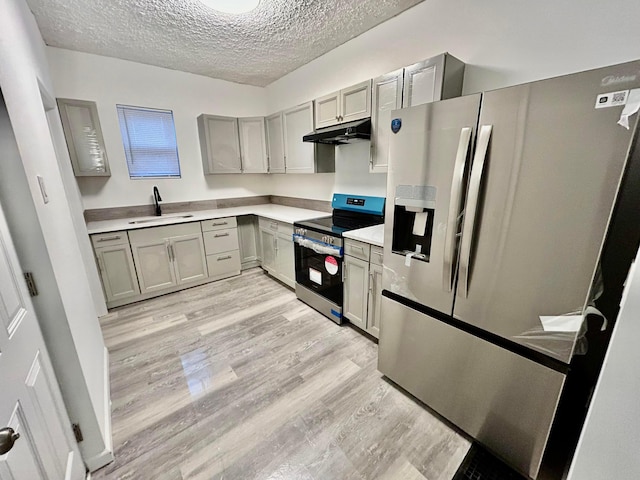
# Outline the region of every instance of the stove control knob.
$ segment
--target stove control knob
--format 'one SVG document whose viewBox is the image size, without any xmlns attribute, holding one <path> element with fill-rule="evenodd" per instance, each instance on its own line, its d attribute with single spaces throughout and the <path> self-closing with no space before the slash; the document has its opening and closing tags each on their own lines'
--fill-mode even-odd
<svg viewBox="0 0 640 480">
<path fill-rule="evenodd" d="M 327 243 L 331 244 L 331 246 L 334 242 L 334 238 L 332 237 L 328 237 L 327 239 Z"/>
</svg>

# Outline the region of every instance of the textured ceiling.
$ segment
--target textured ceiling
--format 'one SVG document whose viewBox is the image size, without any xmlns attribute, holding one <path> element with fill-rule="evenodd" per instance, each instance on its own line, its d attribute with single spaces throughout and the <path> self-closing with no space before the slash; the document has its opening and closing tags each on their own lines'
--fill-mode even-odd
<svg viewBox="0 0 640 480">
<path fill-rule="evenodd" d="M 214 11 L 195 0 L 26 0 L 34 14 L 44 39 L 48 45 L 144 63 L 257 86 L 265 86 L 308 62 L 423 0 L 263 0 L 254 11 L 239 15 L 230 15 Z"/>
</svg>

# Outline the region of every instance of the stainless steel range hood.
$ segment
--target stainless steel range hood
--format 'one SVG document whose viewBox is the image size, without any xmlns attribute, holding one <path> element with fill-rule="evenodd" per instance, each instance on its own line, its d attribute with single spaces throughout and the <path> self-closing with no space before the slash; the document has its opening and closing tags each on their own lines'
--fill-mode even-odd
<svg viewBox="0 0 640 480">
<path fill-rule="evenodd" d="M 360 120 L 340 124 L 333 126 L 319 129 L 303 137 L 304 142 L 320 143 L 338 145 L 347 144 L 362 141 L 370 140 L 371 136 L 371 119 L 367 118 Z"/>
</svg>

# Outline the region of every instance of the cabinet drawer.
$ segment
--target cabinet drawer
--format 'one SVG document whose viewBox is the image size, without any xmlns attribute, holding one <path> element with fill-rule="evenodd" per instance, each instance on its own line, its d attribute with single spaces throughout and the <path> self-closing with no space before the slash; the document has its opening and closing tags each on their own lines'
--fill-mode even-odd
<svg viewBox="0 0 640 480">
<path fill-rule="evenodd" d="M 222 252 L 227 252 L 233 250 L 238 250 L 238 234 L 236 228 L 203 232 L 204 237 L 205 251 L 207 255 L 216 254 Z"/>
<path fill-rule="evenodd" d="M 98 234 L 91 235 L 91 240 L 94 247 L 100 247 L 116 245 L 125 244 L 129 243 L 129 239 L 126 231 L 116 231 L 118 232 L 113 232 Z"/>
<path fill-rule="evenodd" d="M 290 239 L 293 234 L 293 225 L 291 224 L 286 223 L 282 222 L 278 222 L 278 233 L 289 237 Z"/>
<path fill-rule="evenodd" d="M 204 221 L 201 222 L 203 232 L 234 228 L 237 227 L 237 222 L 236 217 L 227 217 L 225 218 L 221 218 Z"/>
<path fill-rule="evenodd" d="M 344 249 L 346 255 L 352 256 L 368 262 L 369 261 L 370 245 L 366 243 L 361 242 L 350 239 L 345 239 L 345 245 Z"/>
<path fill-rule="evenodd" d="M 211 278 L 219 278 L 240 274 L 241 264 L 239 250 L 233 250 L 235 251 L 230 251 L 212 255 L 207 255 L 207 264 L 209 276 Z"/>
<path fill-rule="evenodd" d="M 259 220 L 259 226 L 261 229 L 265 229 L 274 231 L 278 231 L 279 222 L 278 221 L 267 219 L 269 218 L 260 217 Z"/>
<path fill-rule="evenodd" d="M 383 266 L 383 248 L 377 246 L 371 245 L 371 258 L 370 260 L 372 264 Z"/>
</svg>

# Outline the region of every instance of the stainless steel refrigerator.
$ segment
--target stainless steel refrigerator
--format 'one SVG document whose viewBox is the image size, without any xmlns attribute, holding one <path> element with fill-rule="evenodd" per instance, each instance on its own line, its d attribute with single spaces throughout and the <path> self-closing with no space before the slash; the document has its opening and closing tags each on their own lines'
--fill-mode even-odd
<svg viewBox="0 0 640 480">
<path fill-rule="evenodd" d="M 379 371 L 497 454 L 524 475 L 536 479 L 572 359 L 588 351 L 584 319 L 602 293 L 599 261 L 636 130 L 640 83 L 640 61 L 394 111 L 392 115 L 385 230 L 382 314 L 379 347 Z M 618 124 L 624 111 L 631 128 Z"/>
</svg>

